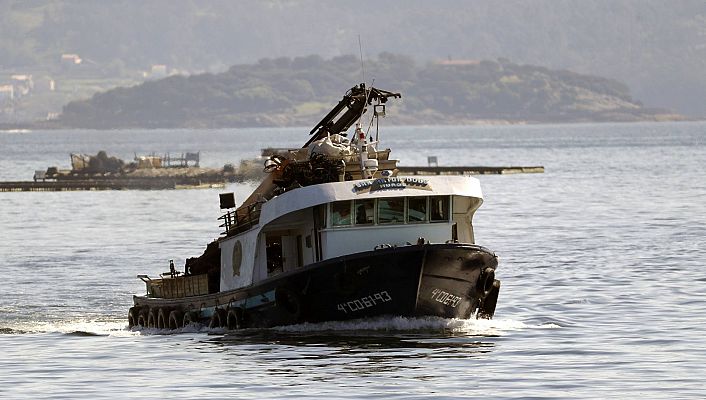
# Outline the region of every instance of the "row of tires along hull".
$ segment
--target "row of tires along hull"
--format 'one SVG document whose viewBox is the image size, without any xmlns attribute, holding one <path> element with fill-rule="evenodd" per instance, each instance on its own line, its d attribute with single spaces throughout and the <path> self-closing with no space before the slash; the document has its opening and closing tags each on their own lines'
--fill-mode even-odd
<svg viewBox="0 0 706 400">
<path fill-rule="evenodd" d="M 244 327 L 244 313 L 241 307 L 215 308 L 210 318 L 202 318 L 200 312 L 192 311 L 184 311 L 167 307 L 133 306 L 128 313 L 128 325 L 130 329 L 137 327 L 157 329 L 166 329 L 173 330 L 182 328 L 191 325 L 200 325 L 207 321 L 209 328 L 225 328 L 231 330 L 239 329 Z"/>
</svg>

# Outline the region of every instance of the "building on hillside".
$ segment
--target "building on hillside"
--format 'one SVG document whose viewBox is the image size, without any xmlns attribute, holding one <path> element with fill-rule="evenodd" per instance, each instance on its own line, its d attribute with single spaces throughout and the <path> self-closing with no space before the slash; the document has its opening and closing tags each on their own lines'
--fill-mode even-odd
<svg viewBox="0 0 706 400">
<path fill-rule="evenodd" d="M 14 86 L 12 85 L 0 85 L 0 101 L 11 100 L 15 99 L 14 98 Z"/>
<path fill-rule="evenodd" d="M 480 60 L 456 60 L 449 58 L 450 59 L 437 61 L 435 64 L 439 65 L 448 66 L 463 66 L 478 65 L 480 64 Z"/>
<path fill-rule="evenodd" d="M 165 77 L 167 74 L 167 66 L 162 64 L 158 64 L 160 65 L 152 65 L 151 68 L 151 75 L 157 77 Z"/>
<path fill-rule="evenodd" d="M 34 88 L 34 84 L 33 80 L 32 75 L 22 74 L 15 74 L 11 76 L 11 82 L 14 88 L 14 94 L 16 97 L 20 97 L 28 95 Z"/>
<path fill-rule="evenodd" d="M 168 76 L 169 72 L 167 66 L 163 64 L 156 64 L 151 66 L 149 71 L 142 72 L 143 78 L 150 79 L 160 79 Z"/>
<path fill-rule="evenodd" d="M 80 65 L 83 61 L 78 54 L 62 54 L 61 57 L 61 64 L 69 66 L 74 65 Z"/>
</svg>

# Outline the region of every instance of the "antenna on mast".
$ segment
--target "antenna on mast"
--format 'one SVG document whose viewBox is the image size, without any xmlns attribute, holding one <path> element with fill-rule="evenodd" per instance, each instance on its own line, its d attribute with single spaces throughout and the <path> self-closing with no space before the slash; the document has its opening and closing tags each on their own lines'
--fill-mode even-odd
<svg viewBox="0 0 706 400">
<path fill-rule="evenodd" d="M 361 37 L 359 33 L 358 35 L 359 49 L 361 65 L 362 77 L 362 82 L 365 82 L 365 71 L 363 59 L 362 46 Z"/>
<path fill-rule="evenodd" d="M 358 119 L 357 128 L 362 126 L 362 118 L 365 111 L 365 104 L 367 104 L 372 88 L 372 83 L 369 88 L 365 86 L 365 71 L 363 58 L 362 47 L 362 43 L 360 34 L 358 34 L 359 48 L 360 58 L 361 62 L 362 80 L 362 85 L 365 91 L 365 102 L 362 109 Z"/>
</svg>

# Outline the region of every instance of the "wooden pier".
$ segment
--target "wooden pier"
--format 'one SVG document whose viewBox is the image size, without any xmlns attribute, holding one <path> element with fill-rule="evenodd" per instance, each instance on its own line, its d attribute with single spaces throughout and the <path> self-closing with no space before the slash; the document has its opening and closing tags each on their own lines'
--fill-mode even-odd
<svg viewBox="0 0 706 400">
<path fill-rule="evenodd" d="M 111 179 L 89 180 L 80 180 L 74 179 L 70 180 L 48 181 L 14 181 L 0 182 L 0 192 L 52 191 L 86 191 L 109 190 L 155 190 L 197 188 L 224 187 L 224 182 L 206 182 L 196 179 L 155 179 L 151 178 L 147 179 L 142 179 L 134 178 L 132 179 Z"/>
<path fill-rule="evenodd" d="M 538 173 L 544 173 L 544 166 L 502 166 L 498 167 L 480 166 L 397 166 L 400 175 L 477 175 L 500 174 Z"/>
<path fill-rule="evenodd" d="M 126 178 L 104 179 L 68 179 L 40 181 L 14 181 L 0 182 L 0 192 L 54 191 L 86 191 L 109 190 L 155 190 L 223 187 L 227 179 L 209 179 L 203 180 L 198 178 L 184 177 L 173 178 L 161 177 L 159 178 Z M 400 175 L 472 175 L 538 173 L 544 173 L 544 166 L 502 166 L 498 167 L 480 166 L 397 166 Z"/>
</svg>

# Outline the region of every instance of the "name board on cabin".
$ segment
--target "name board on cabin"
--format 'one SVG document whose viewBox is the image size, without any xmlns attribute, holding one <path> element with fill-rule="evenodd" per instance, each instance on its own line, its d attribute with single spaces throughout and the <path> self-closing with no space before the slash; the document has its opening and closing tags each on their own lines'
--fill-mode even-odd
<svg viewBox="0 0 706 400">
<path fill-rule="evenodd" d="M 424 190 L 432 190 L 432 189 L 427 180 L 418 178 L 410 177 L 401 178 L 395 177 L 391 177 L 389 178 L 380 178 L 373 180 L 369 180 L 356 183 L 353 187 L 353 191 L 357 194 L 387 190 L 403 190 L 409 188 Z"/>
</svg>

